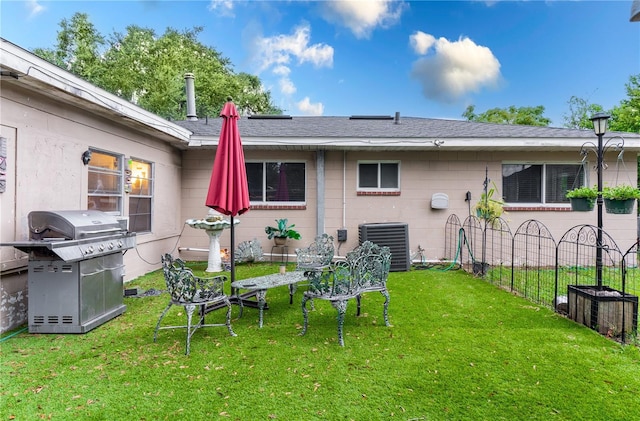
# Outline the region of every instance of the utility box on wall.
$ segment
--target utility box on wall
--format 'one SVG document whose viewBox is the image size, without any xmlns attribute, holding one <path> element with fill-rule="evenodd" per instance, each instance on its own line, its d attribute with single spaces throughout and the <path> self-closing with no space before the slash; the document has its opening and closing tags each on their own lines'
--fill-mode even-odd
<svg viewBox="0 0 640 421">
<path fill-rule="evenodd" d="M 359 225 L 359 243 L 361 244 L 365 241 L 370 241 L 380 246 L 386 246 L 390 248 L 391 256 L 391 266 L 390 271 L 409 271 L 411 267 L 408 228 L 408 224 L 404 223 L 370 223 Z"/>
<path fill-rule="evenodd" d="M 447 194 L 443 193 L 435 193 L 432 195 L 431 202 L 431 208 L 434 209 L 448 209 L 449 205 L 449 198 Z"/>
</svg>

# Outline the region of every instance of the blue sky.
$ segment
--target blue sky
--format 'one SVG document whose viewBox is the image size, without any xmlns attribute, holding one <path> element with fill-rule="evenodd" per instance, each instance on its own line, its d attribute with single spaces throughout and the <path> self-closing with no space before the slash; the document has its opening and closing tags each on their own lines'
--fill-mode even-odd
<svg viewBox="0 0 640 421">
<path fill-rule="evenodd" d="M 199 41 L 217 50 L 232 61 L 234 70 L 258 75 L 276 103 L 288 114 L 337 116 L 360 115 L 392 115 L 398 111 L 404 116 L 459 119 L 468 105 L 474 104 L 478 113 L 496 107 L 544 106 L 553 126 L 561 127 L 569 110 L 567 102 L 574 95 L 609 109 L 627 97 L 625 87 L 630 75 L 640 73 L 640 22 L 629 22 L 631 1 L 538 0 L 518 1 L 497 0 L 487 1 L 242 1 L 219 0 L 207 1 L 93 1 L 1 0 L 0 5 L 0 33 L 3 38 L 29 50 L 38 47 L 53 47 L 60 21 L 78 12 L 87 13 L 102 36 L 123 31 L 131 24 L 154 29 L 159 36 L 169 27 L 180 30 L 203 26 Z"/>
</svg>

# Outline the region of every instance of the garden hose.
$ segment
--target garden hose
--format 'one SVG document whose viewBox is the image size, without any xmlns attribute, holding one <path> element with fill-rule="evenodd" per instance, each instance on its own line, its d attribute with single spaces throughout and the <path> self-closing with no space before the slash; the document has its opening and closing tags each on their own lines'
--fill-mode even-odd
<svg viewBox="0 0 640 421">
<path fill-rule="evenodd" d="M 20 329 L 15 332 L 4 337 L 0 338 L 0 342 L 3 342 L 25 331 L 29 328 L 25 327 Z"/>
</svg>

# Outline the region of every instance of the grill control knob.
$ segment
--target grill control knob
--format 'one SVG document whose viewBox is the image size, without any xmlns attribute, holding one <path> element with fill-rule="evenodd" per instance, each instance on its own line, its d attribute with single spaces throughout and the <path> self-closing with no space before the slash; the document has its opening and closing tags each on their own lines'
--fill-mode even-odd
<svg viewBox="0 0 640 421">
<path fill-rule="evenodd" d="M 114 247 L 113 243 L 110 242 L 107 247 L 108 247 L 109 250 L 112 250 Z"/>
<path fill-rule="evenodd" d="M 100 252 L 104 251 L 105 247 L 104 244 L 100 244 L 98 247 L 99 251 L 102 251 Z"/>
<path fill-rule="evenodd" d="M 90 254 L 94 252 L 94 248 L 93 246 L 89 246 L 86 251 L 87 254 Z"/>
<path fill-rule="evenodd" d="M 123 245 L 123 243 L 120 239 L 117 244 L 117 245 L 120 249 Z"/>
</svg>

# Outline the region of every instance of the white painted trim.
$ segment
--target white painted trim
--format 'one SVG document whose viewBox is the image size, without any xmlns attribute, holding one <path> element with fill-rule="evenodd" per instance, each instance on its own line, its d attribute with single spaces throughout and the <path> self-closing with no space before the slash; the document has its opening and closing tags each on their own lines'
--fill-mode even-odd
<svg viewBox="0 0 640 421">
<path fill-rule="evenodd" d="M 145 110 L 134 104 L 95 86 L 68 72 L 42 59 L 10 42 L 0 37 L 1 44 L 0 49 L 0 63 L 3 70 L 16 73 L 20 80 L 24 78 L 25 82 L 36 81 L 62 91 L 70 95 L 97 106 L 110 110 L 154 129 L 162 132 L 184 142 L 188 142 L 191 133 L 189 130 Z"/>
</svg>

